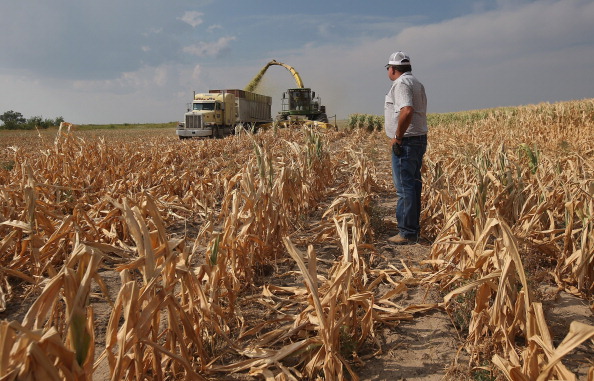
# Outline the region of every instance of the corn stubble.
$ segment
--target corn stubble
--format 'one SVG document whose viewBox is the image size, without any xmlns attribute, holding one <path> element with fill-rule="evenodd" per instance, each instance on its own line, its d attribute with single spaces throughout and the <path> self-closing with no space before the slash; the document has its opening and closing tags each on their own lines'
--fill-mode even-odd
<svg viewBox="0 0 594 381">
<path fill-rule="evenodd" d="M 468 294 L 472 307 L 464 344 L 471 366 L 497 369 L 509 380 L 576 379 L 563 362 L 564 356 L 594 339 L 594 327 L 574 322 L 562 343 L 554 346 L 540 301 L 536 300 L 530 277 L 535 270 L 528 258 L 535 258 L 559 288 L 590 301 L 594 292 L 594 183 L 593 142 L 594 102 L 586 101 L 487 111 L 481 118 L 441 119 L 432 128 L 424 175 L 423 235 L 434 241 L 425 269 L 371 268 L 368 258 L 375 253 L 371 203 L 378 192 L 390 191 L 389 173 L 378 174 L 368 151 L 384 142 L 381 133 L 364 131 L 274 130 L 217 140 L 176 141 L 169 137 L 105 139 L 79 133 L 60 133 L 53 139 L 36 138 L 39 149 L 9 148 L 14 166 L 0 169 L 0 261 L 0 309 L 13 302 L 15 284 L 27 286 L 37 297 L 22 322 L 0 322 L 0 379 L 91 379 L 100 362 L 108 363 L 110 379 L 215 379 L 225 374 L 240 372 L 271 380 L 324 379 L 358 379 L 356 367 L 382 350 L 376 329 L 414 318 L 414 314 L 438 307 L 452 312 L 454 299 Z M 442 303 L 401 307 L 390 300 L 406 290 L 407 284 L 440 285 L 445 295 Z M 96 344 L 92 284 L 113 307 L 105 331 L 105 346 L 95 356 Z M 258 281 L 263 267 L 278 268 L 292 262 L 297 283 L 286 285 Z M 337 259 L 327 271 L 321 268 L 314 246 L 336 247 Z M 122 286 L 112 301 L 101 271 L 117 270 Z M 322 207 L 318 222 L 304 222 Z M 593 366 L 589 367 L 588 380 L 594 380 Z M 298 238 L 308 231 L 310 239 Z"/>
<path fill-rule="evenodd" d="M 591 301 L 594 288 L 594 235 L 593 231 L 594 193 L 593 151 L 589 142 L 593 138 L 594 102 L 588 101 L 532 106 L 510 110 L 496 110 L 481 120 L 464 125 L 444 123 L 442 149 L 431 156 L 426 170 L 432 191 L 425 193 L 425 200 L 429 205 L 423 212 L 426 225 L 433 226 L 435 237 L 430 259 L 426 261 L 437 271 L 431 280 L 440 282 L 444 290 L 450 290 L 443 300 L 446 308 L 456 296 L 468 294 L 474 297 L 467 335 L 466 348 L 471 355 L 471 365 L 478 366 L 488 359 L 510 380 L 575 379 L 575 375 L 562 365 L 561 358 L 584 342 L 592 342 L 593 327 L 574 322 L 564 341 L 555 349 L 540 303 L 534 299 L 532 285 L 528 282 L 524 262 L 551 264 L 543 267 L 560 289 Z M 491 343 L 492 358 L 485 359 L 479 349 L 485 341 Z M 588 380 L 594 377 L 594 368 L 590 367 Z M 488 135 L 490 143 L 483 142 Z M 458 146 L 458 152 L 451 149 Z"/>
</svg>

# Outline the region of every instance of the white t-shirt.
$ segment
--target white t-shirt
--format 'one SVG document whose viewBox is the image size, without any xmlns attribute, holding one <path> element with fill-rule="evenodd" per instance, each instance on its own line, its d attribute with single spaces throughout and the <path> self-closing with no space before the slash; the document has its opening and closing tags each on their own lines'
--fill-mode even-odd
<svg viewBox="0 0 594 381">
<path fill-rule="evenodd" d="M 428 130 L 426 113 L 427 109 L 427 100 L 423 84 L 414 77 L 411 72 L 406 72 L 394 81 L 390 89 L 385 98 L 385 105 L 384 109 L 385 123 L 384 127 L 386 134 L 389 138 L 394 138 L 396 131 L 400 109 L 406 106 L 412 106 L 414 111 L 411 123 L 405 133 L 404 137 L 423 135 L 427 134 Z"/>
</svg>

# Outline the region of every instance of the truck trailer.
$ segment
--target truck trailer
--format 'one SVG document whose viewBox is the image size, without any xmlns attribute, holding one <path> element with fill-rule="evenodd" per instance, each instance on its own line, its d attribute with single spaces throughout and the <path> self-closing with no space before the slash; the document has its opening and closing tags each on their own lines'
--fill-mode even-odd
<svg viewBox="0 0 594 381">
<path fill-rule="evenodd" d="M 222 137 L 234 133 L 237 126 L 250 127 L 272 122 L 271 109 L 272 101 L 271 97 L 247 91 L 236 89 L 227 89 L 223 90 L 209 90 L 209 93 L 201 93 L 195 94 L 191 106 L 184 116 L 184 121 L 179 123 L 176 132 L 180 139 L 195 137 Z"/>
</svg>

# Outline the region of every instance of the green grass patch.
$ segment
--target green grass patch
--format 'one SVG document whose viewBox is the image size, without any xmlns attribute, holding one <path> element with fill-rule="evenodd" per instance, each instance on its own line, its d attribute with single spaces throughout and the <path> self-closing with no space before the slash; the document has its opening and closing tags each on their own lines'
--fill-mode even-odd
<svg viewBox="0 0 594 381">
<path fill-rule="evenodd" d="M 514 107 L 501 107 L 499 108 L 465 111 L 446 113 L 433 113 L 427 115 L 428 125 L 432 126 L 437 125 L 456 125 L 458 126 L 471 125 L 476 122 L 490 118 L 513 117 L 518 113 L 518 109 Z"/>
</svg>

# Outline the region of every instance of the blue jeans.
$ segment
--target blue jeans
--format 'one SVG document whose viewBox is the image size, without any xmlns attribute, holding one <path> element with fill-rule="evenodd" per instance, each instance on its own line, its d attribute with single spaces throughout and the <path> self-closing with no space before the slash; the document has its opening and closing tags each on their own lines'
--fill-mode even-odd
<svg viewBox="0 0 594 381">
<path fill-rule="evenodd" d="M 422 184 L 421 171 L 423 157 L 425 153 L 427 145 L 427 135 L 421 136 L 405 137 L 402 142 L 402 155 L 398 157 L 392 152 L 392 167 L 393 181 L 395 185 L 398 197 L 396 211 L 396 215 L 399 231 L 399 235 L 411 239 L 415 239 L 419 237 L 420 231 L 420 223 L 421 201 Z"/>
</svg>

